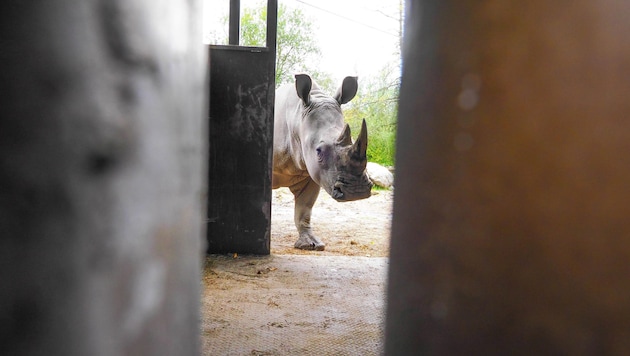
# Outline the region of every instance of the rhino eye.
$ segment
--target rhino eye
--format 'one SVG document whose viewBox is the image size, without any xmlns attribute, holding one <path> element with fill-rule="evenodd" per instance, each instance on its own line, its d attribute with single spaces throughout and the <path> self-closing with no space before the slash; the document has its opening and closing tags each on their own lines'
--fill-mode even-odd
<svg viewBox="0 0 630 356">
<path fill-rule="evenodd" d="M 320 160 L 320 163 L 323 159 L 322 149 L 319 147 L 317 147 L 316 150 L 317 155 L 318 159 L 319 162 Z"/>
</svg>

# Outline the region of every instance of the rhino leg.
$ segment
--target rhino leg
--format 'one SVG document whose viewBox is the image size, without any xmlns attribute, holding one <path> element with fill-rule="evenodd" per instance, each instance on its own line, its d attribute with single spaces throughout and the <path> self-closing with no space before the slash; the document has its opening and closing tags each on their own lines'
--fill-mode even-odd
<svg viewBox="0 0 630 356">
<path fill-rule="evenodd" d="M 318 196 L 321 187 L 310 178 L 308 178 L 290 187 L 291 192 L 294 194 L 295 202 L 294 219 L 299 235 L 299 239 L 295 242 L 294 247 L 299 249 L 324 251 L 325 245 L 313 234 L 310 223 L 312 208 Z"/>
</svg>

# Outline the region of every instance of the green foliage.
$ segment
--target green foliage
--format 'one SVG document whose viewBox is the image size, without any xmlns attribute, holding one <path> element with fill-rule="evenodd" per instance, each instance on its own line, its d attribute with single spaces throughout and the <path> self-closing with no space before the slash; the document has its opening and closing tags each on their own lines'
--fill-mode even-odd
<svg viewBox="0 0 630 356">
<path fill-rule="evenodd" d="M 393 66 L 386 66 L 377 76 L 363 80 L 359 79 L 359 91 L 349 107 L 344 112 L 346 120 L 349 124 L 354 135 L 358 134 L 362 120 L 365 117 L 368 127 L 368 161 L 387 166 L 393 166 L 395 155 L 395 140 L 396 136 L 399 83 L 399 78 L 396 74 Z"/>
<path fill-rule="evenodd" d="M 278 11 L 276 64 L 276 86 L 294 81 L 294 74 L 303 72 L 308 73 L 324 88 L 328 85 L 330 76 L 323 72 L 316 70 L 310 63 L 316 59 L 321 53 L 318 45 L 312 35 L 316 29 L 311 19 L 304 15 L 303 10 L 289 8 L 283 4 L 279 4 Z M 266 2 L 254 8 L 245 8 L 241 19 L 240 44 L 246 46 L 265 46 L 266 36 L 266 23 L 267 13 Z"/>
<path fill-rule="evenodd" d="M 267 11 L 266 6 L 255 8 L 256 9 L 248 8 L 244 9 L 244 12 L 241 18 L 241 26 L 239 43 L 244 46 L 251 46 L 264 47 L 266 44 L 266 21 Z"/>
</svg>

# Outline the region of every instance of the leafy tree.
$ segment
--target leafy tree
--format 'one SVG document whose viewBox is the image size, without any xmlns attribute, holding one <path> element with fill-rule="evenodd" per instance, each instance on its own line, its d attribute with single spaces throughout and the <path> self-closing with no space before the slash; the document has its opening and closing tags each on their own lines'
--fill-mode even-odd
<svg viewBox="0 0 630 356">
<path fill-rule="evenodd" d="M 384 67 L 376 76 L 367 78 L 360 82 L 358 93 L 351 103 L 350 107 L 345 110 L 345 118 L 350 125 L 353 133 L 359 132 L 362 119 L 365 118 L 368 124 L 369 140 L 367 155 L 369 161 L 388 166 L 394 166 L 395 148 L 395 141 L 397 125 L 397 108 L 400 79 L 397 65 L 390 64 Z"/>
<path fill-rule="evenodd" d="M 313 38 L 315 27 L 311 19 L 304 15 L 303 10 L 290 8 L 283 4 L 279 4 L 278 11 L 277 36 L 276 71 L 276 85 L 294 81 L 293 75 L 302 71 L 311 74 L 324 89 L 328 89 L 331 84 L 330 75 L 312 67 L 310 61 L 316 59 L 321 53 L 318 45 Z M 241 20 L 240 43 L 245 46 L 265 46 L 267 9 L 266 3 L 253 8 L 244 9 Z"/>
</svg>

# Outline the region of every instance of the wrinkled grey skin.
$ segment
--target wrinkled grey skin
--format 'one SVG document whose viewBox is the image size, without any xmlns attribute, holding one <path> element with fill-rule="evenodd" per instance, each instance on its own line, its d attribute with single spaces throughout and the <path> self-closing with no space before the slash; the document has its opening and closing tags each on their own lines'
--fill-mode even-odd
<svg viewBox="0 0 630 356">
<path fill-rule="evenodd" d="M 299 249 L 324 250 L 325 246 L 312 232 L 310 221 L 312 208 L 318 196 L 321 187 L 337 201 L 349 201 L 367 198 L 371 193 L 372 184 L 366 173 L 367 127 L 364 119 L 358 139 L 353 144 L 349 126 L 345 123 L 341 110 L 341 105 L 347 103 L 355 96 L 358 86 L 356 77 L 346 77 L 334 97 L 324 94 L 307 74 L 296 75 L 296 85 L 286 85 L 279 88 L 276 92 L 273 157 L 273 188 L 289 187 L 295 198 L 295 207 L 294 218 L 299 236 L 294 246 Z"/>
</svg>

